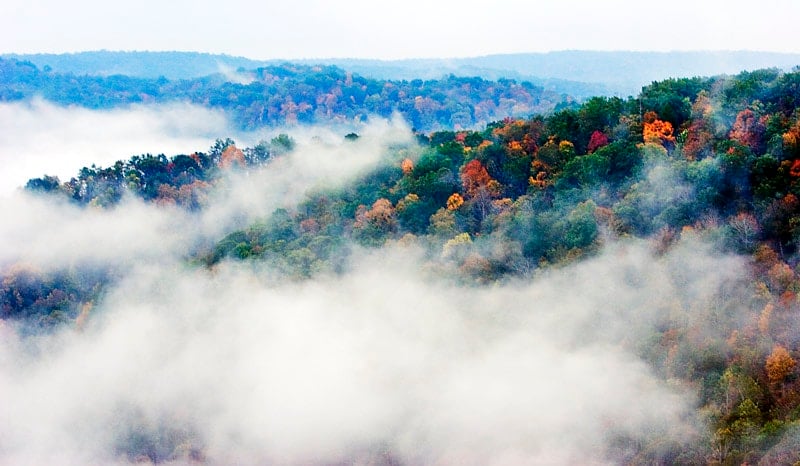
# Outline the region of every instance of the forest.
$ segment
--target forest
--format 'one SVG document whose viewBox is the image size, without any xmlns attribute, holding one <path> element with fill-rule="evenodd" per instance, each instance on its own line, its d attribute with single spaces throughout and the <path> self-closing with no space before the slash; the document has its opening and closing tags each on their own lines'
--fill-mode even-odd
<svg viewBox="0 0 800 466">
<path fill-rule="evenodd" d="M 286 63 L 228 73 L 236 76 L 228 76 L 218 73 L 196 78 L 184 79 L 151 78 L 122 75 L 98 76 L 56 72 L 48 68 L 40 69 L 31 62 L 0 58 L 0 102 L 23 101 L 37 96 L 61 105 L 76 105 L 93 109 L 104 109 L 133 104 L 159 103 L 182 101 L 224 110 L 241 129 L 253 129 L 266 126 L 306 124 L 350 124 L 374 117 L 389 118 L 393 112 L 400 112 L 413 127 L 425 132 L 446 128 L 473 128 L 507 116 L 521 116 L 548 111 L 567 101 L 566 97 L 533 85 L 529 82 L 506 79 L 491 81 L 476 77 L 459 77 L 450 75 L 442 79 L 385 80 L 365 78 L 332 65 L 323 66 Z"/>
<path fill-rule="evenodd" d="M 476 77 L 496 81 L 500 78 L 510 78 L 519 82 L 526 81 L 560 95 L 566 94 L 580 100 L 595 96 L 625 96 L 638 94 L 642 86 L 656 80 L 678 76 L 709 76 L 774 67 L 789 70 L 800 60 L 800 54 L 737 51 L 697 52 L 625 52 L 568 50 L 536 53 L 499 54 L 467 58 L 386 60 L 342 58 L 292 60 L 293 63 L 309 65 L 333 65 L 364 77 L 396 81 L 433 80 L 452 74 L 461 77 Z M 104 50 L 63 54 L 0 54 L 0 58 L 29 62 L 52 73 L 101 76 L 121 75 L 155 79 L 163 76 L 170 80 L 192 79 L 209 75 L 283 64 L 285 60 L 271 60 L 261 61 L 226 55 L 191 52 L 125 52 Z"/>
<path fill-rule="evenodd" d="M 577 324 L 576 340 L 596 340 L 635 359 L 658 381 L 684 394 L 692 421 L 642 432 L 622 427 L 593 452 L 616 464 L 796 464 L 800 459 L 800 338 L 800 304 L 800 71 L 756 70 L 729 76 L 678 78 L 653 82 L 632 98 L 597 97 L 570 103 L 525 83 L 451 77 L 441 81 L 370 81 L 337 68 L 287 65 L 257 69 L 250 84 L 218 83 L 211 78 L 178 81 L 50 75 L 30 64 L 1 59 L 2 101 L 31 97 L 31 84 L 48 99 L 96 107 L 117 103 L 181 98 L 227 109 L 242 128 L 282 121 L 325 123 L 391 116 L 396 109 L 409 123 L 411 137 L 383 145 L 375 163 L 360 168 L 342 184 L 318 184 L 272 209 L 224 223 L 226 231 L 211 230 L 180 255 L 178 269 L 225 276 L 229 267 L 239 267 L 291 287 L 354 274 L 363 256 L 412 247 L 417 273 L 435 278 L 462 296 L 558 281 L 561 299 L 605 278 L 600 264 L 629 264 L 643 248 L 647 274 L 633 267 L 616 292 L 613 283 L 595 293 L 609 300 L 596 317 L 611 313 L 606 324 Z M 327 147 L 359 148 L 371 138 L 360 130 L 339 134 L 339 141 L 299 141 L 289 129 L 248 148 L 223 135 L 208 150 L 176 155 L 138 154 L 107 167 L 86 166 L 68 181 L 45 175 L 27 181 L 24 196 L 88 212 L 121 212 L 133 201 L 199 219 L 239 182 L 284 169 L 296 153 Z M 10 257 L 0 257 L 0 318 L 25 341 L 89 325 L 117 285 L 126 281 L 127 262 L 91 261 L 41 269 Z M 220 460 L 189 430 L 152 423 L 150 432 L 133 431 L 116 444 L 116 453 L 133 461 Z M 371 464 L 459 463 L 458 456 L 415 457 L 402 442 L 384 438 L 368 447 Z M 648 289 L 651 267 L 664 267 L 673 292 L 633 299 L 624 290 Z M 516 314 L 496 319 L 538 318 Z M 288 456 L 291 462 L 319 461 Z M 556 462 L 588 458 L 569 456 Z M 678 436 L 672 427 L 685 426 Z"/>
</svg>

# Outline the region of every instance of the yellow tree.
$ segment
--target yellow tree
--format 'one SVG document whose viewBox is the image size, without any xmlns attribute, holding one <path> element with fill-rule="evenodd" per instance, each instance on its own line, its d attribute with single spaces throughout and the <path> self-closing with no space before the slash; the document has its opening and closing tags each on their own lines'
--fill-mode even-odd
<svg viewBox="0 0 800 466">
<path fill-rule="evenodd" d="M 768 379 L 772 384 L 781 384 L 793 370 L 796 364 L 795 360 L 791 356 L 786 348 L 781 345 L 776 345 L 773 349 L 772 353 L 767 357 L 765 365 Z"/>
<path fill-rule="evenodd" d="M 778 406 L 785 407 L 792 405 L 796 402 L 796 394 L 791 385 L 787 383 L 790 376 L 794 371 L 796 363 L 786 348 L 780 345 L 776 345 L 769 356 L 767 357 L 765 367 L 770 391 L 776 399 Z"/>
<path fill-rule="evenodd" d="M 784 149 L 790 156 L 795 157 L 800 156 L 800 117 L 788 131 L 782 135 Z"/>
<path fill-rule="evenodd" d="M 446 203 L 447 210 L 453 211 L 458 210 L 464 203 L 464 199 L 459 193 L 455 193 L 449 197 Z"/>
</svg>

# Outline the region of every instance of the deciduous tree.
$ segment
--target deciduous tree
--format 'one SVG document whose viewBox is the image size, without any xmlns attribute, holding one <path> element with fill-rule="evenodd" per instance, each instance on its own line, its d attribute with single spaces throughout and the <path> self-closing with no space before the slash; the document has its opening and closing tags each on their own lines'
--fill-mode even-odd
<svg viewBox="0 0 800 466">
<path fill-rule="evenodd" d="M 654 112 L 648 112 L 644 114 L 643 123 L 643 139 L 645 143 L 650 143 L 659 144 L 667 148 L 674 146 L 675 138 L 673 134 L 673 125 L 669 122 L 658 119 L 658 115 Z"/>
<path fill-rule="evenodd" d="M 729 136 L 732 139 L 748 147 L 755 153 L 762 153 L 764 142 L 763 140 L 766 128 L 764 124 L 764 120 L 756 115 L 751 109 L 745 109 L 738 113 L 735 121 Z"/>
<path fill-rule="evenodd" d="M 476 196 L 481 189 L 485 189 L 492 179 L 486 169 L 480 161 L 475 159 L 466 164 L 461 171 L 461 178 L 464 191 L 471 198 Z"/>
<path fill-rule="evenodd" d="M 769 356 L 767 357 L 765 366 L 768 379 L 772 384 L 777 384 L 783 382 L 794 369 L 796 364 L 795 360 L 792 358 L 788 350 L 783 345 L 776 345 Z"/>
<path fill-rule="evenodd" d="M 587 148 L 587 152 L 590 154 L 596 150 L 609 144 L 608 137 L 602 132 L 596 130 L 591 134 Z"/>
</svg>

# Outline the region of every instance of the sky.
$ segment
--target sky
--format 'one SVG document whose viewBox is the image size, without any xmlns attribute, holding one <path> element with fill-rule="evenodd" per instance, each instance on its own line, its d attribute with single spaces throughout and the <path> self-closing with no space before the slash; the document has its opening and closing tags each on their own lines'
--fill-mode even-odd
<svg viewBox="0 0 800 466">
<path fill-rule="evenodd" d="M 498 53 L 541 52 L 564 50 L 628 50 L 651 51 L 693 50 L 748 50 L 782 52 L 800 52 L 795 20 L 800 14 L 800 3 L 795 0 L 721 1 L 672 0 L 668 2 L 628 0 L 583 1 L 575 0 L 511 0 L 496 2 L 406 0 L 402 2 L 301 0 L 274 2 L 192 0 L 117 2 L 94 0 L 4 0 L 0 5 L 4 26 L 0 30 L 0 53 L 57 53 L 100 50 L 194 51 L 235 55 L 256 59 L 287 58 L 377 58 L 382 59 L 468 57 Z"/>
</svg>

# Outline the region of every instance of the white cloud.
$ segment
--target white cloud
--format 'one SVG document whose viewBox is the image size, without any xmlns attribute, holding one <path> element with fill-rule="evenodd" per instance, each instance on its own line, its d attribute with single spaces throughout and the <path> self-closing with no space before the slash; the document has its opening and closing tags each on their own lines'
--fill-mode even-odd
<svg viewBox="0 0 800 466">
<path fill-rule="evenodd" d="M 286 130 L 297 143 L 294 151 L 285 157 L 274 158 L 260 171 L 243 174 L 231 173 L 224 184 L 224 189 L 217 191 L 211 204 L 202 214 L 203 231 L 218 235 L 235 223 L 243 227 L 257 217 L 264 217 L 278 208 L 291 208 L 303 199 L 307 191 L 313 188 L 336 188 L 369 168 L 376 166 L 387 155 L 389 146 L 415 146 L 410 128 L 397 114 L 392 120 L 376 119 L 358 129 L 360 136 L 355 142 L 344 142 L 342 133 L 319 127 L 298 127 Z M 253 140 L 253 134 L 242 137 Z"/>
<path fill-rule="evenodd" d="M 459 288 L 423 274 L 414 263 L 419 257 L 414 249 L 376 251 L 357 260 L 351 274 L 298 283 L 275 283 L 249 268 L 227 263 L 212 273 L 170 265 L 139 265 L 102 300 L 84 333 L 69 331 L 29 343 L 5 344 L 0 349 L 0 392 L 3 396 L 0 454 L 4 461 L 44 464 L 57 456 L 64 463 L 127 461 L 124 452 L 147 453 L 147 441 L 165 457 L 198 448 L 210 464 L 275 462 L 289 465 L 356 460 L 387 452 L 402 462 L 453 464 L 611 463 L 609 446 L 613 435 L 681 440 L 696 427 L 689 413 L 693 399 L 686 390 L 664 385 L 633 352 L 633 344 L 653 328 L 679 294 L 701 301 L 711 299 L 721 284 L 736 282 L 735 259 L 717 256 L 689 240 L 663 259 L 654 259 L 643 245 L 622 245 L 597 258 L 534 280 L 486 288 Z M 160 428 L 174 435 L 157 439 Z"/>
<path fill-rule="evenodd" d="M 42 100 L 18 103 L 0 103 L 0 164 L 0 196 L 6 195 L 31 179 L 46 174 L 59 177 L 63 182 L 75 176 L 80 168 L 94 164 L 108 167 L 118 160 L 126 160 L 133 155 L 148 153 L 171 155 L 196 151 L 206 151 L 216 138 L 228 136 L 231 132 L 228 122 L 222 113 L 194 105 L 179 103 L 153 106 L 135 105 L 128 108 L 100 111 L 74 107 L 61 107 Z"/>
<path fill-rule="evenodd" d="M 44 270 L 79 264 L 100 264 L 121 266 L 142 261 L 157 261 L 185 256 L 205 240 L 215 241 L 236 228 L 244 228 L 255 220 L 264 218 L 279 208 L 291 208 L 301 201 L 311 188 L 335 188 L 369 167 L 375 166 L 386 154 L 388 145 L 413 145 L 411 131 L 401 119 L 390 120 L 377 120 L 360 128 L 361 136 L 356 142 L 345 142 L 342 135 L 323 128 L 298 128 L 292 133 L 297 139 L 297 149 L 286 156 L 273 158 L 261 169 L 245 173 L 229 172 L 210 194 L 209 204 L 201 213 L 188 213 L 178 208 L 148 204 L 127 193 L 120 204 L 110 209 L 81 208 L 62 199 L 43 198 L 20 192 L 12 192 L 0 197 L 0 208 L 9 220 L 0 224 L 0 266 L 20 262 Z M 136 141 L 115 139 L 115 132 L 128 128 L 138 128 L 136 135 L 141 143 L 173 148 L 175 153 L 191 153 L 191 143 L 197 141 L 193 134 L 213 129 L 199 123 L 182 125 L 181 111 L 197 111 L 189 106 L 179 110 L 147 107 L 107 114 L 74 109 L 63 109 L 38 102 L 25 117 L 32 122 L 40 115 L 42 119 L 72 120 L 74 125 L 91 123 L 101 139 L 85 140 L 64 130 L 42 130 L 49 143 L 80 159 L 84 165 L 96 161 L 81 159 L 92 155 L 93 151 L 81 152 L 82 148 L 105 143 L 117 154 L 123 153 L 125 144 L 135 145 Z M 39 174 L 52 173 L 47 167 L 52 159 L 42 156 L 38 162 L 43 165 Z M 244 139 L 255 139 L 257 134 L 243 134 Z"/>
</svg>

